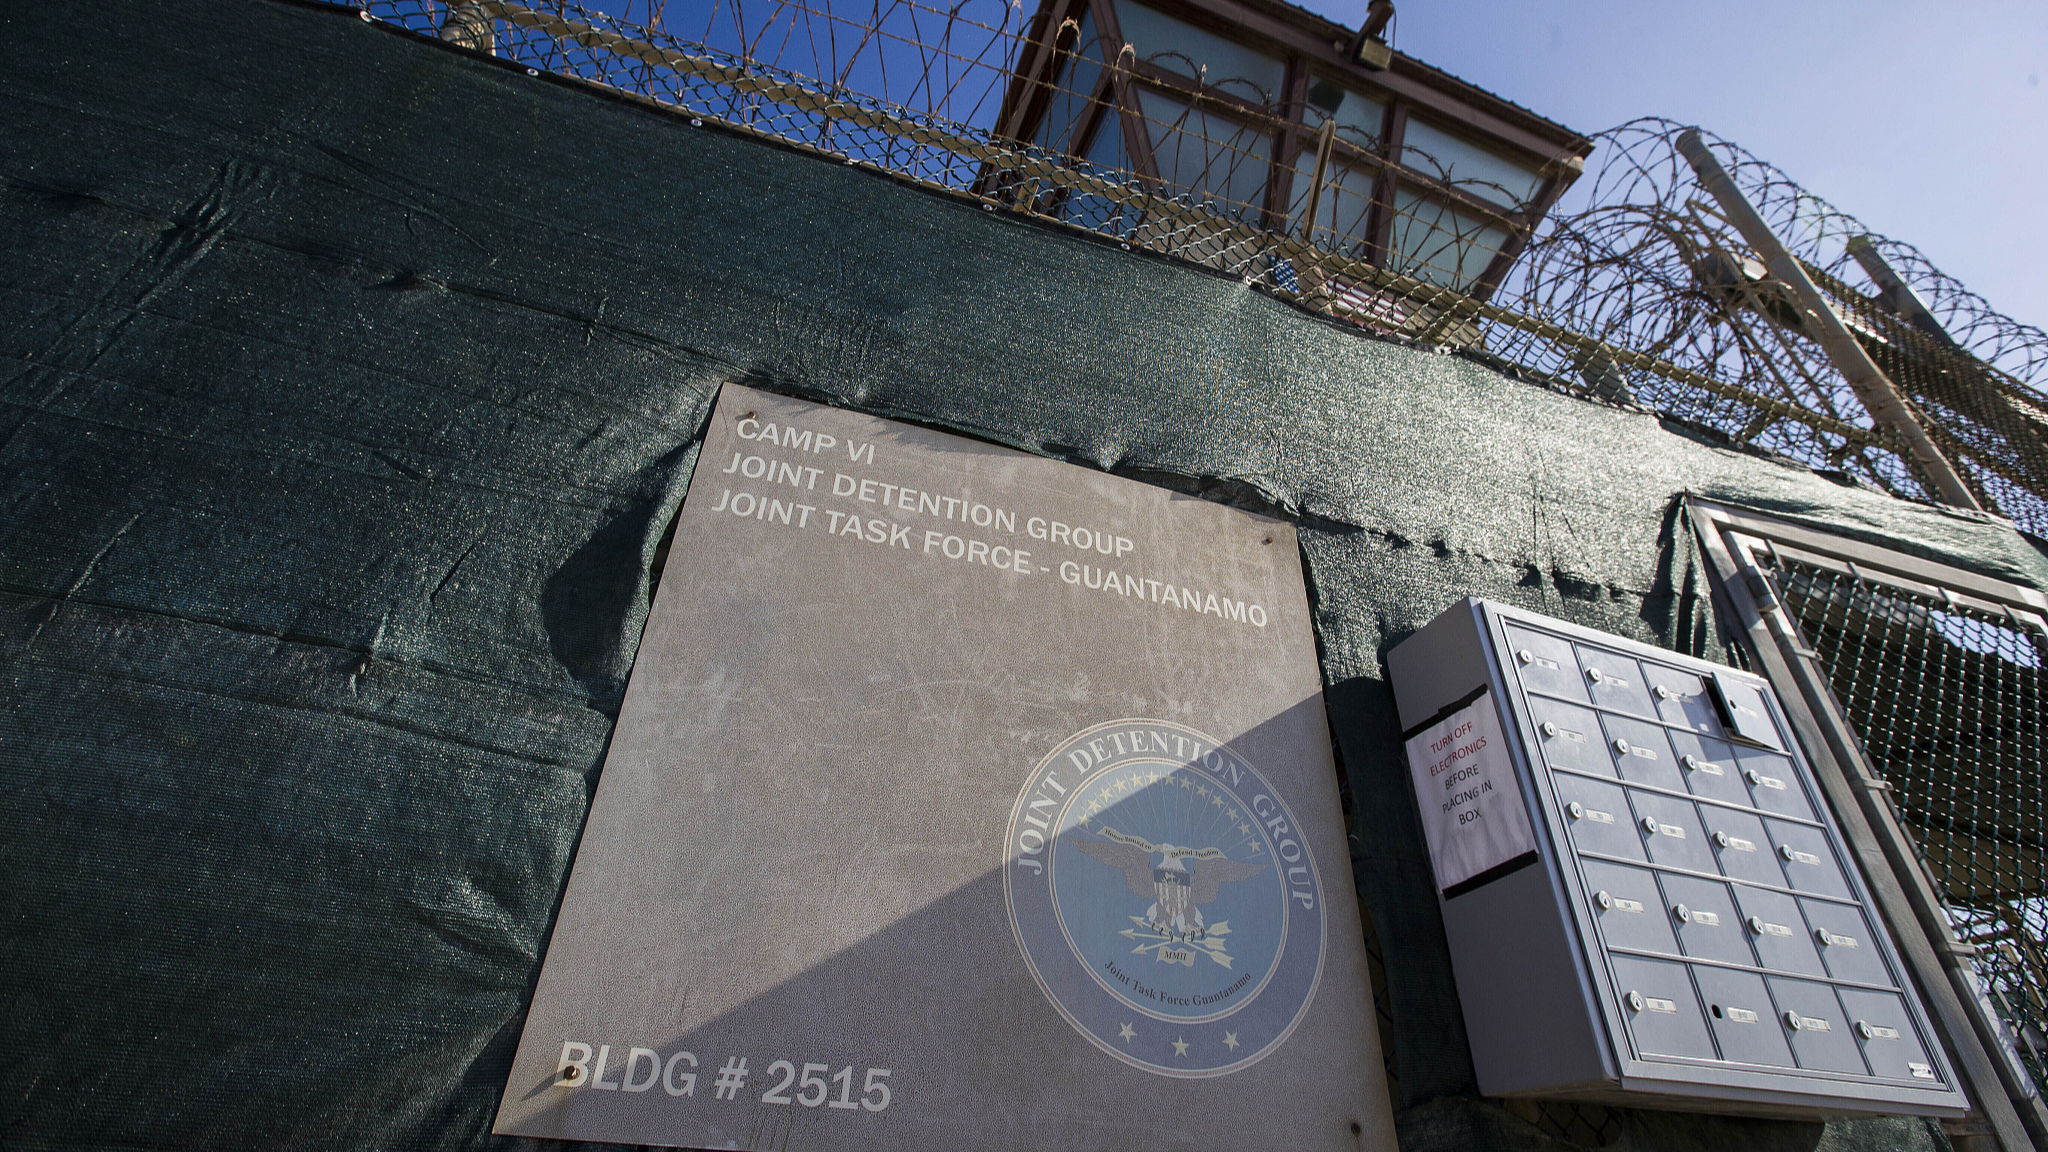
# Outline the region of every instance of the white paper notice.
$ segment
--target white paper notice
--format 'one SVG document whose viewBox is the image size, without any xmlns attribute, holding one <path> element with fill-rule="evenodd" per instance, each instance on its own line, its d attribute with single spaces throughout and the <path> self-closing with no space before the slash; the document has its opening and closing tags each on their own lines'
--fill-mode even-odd
<svg viewBox="0 0 2048 1152">
<path fill-rule="evenodd" d="M 1449 896 L 1458 886 L 1535 850 L 1534 836 L 1491 694 L 1482 693 L 1477 699 L 1408 739 L 1406 749 L 1437 882 Z"/>
</svg>

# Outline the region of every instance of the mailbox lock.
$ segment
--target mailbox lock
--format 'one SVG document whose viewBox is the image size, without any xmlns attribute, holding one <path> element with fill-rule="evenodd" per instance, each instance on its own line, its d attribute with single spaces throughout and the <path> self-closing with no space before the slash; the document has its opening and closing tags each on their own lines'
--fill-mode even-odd
<svg viewBox="0 0 2048 1152">
<path fill-rule="evenodd" d="M 1795 1010 L 1787 1010 L 1783 1015 L 1784 1023 L 1793 1031 L 1800 1031 L 1804 1024 L 1804 1019 Z"/>
<path fill-rule="evenodd" d="M 1585 810 L 1581 803 L 1574 801 L 1567 805 L 1567 810 L 1571 817 L 1575 819 L 1583 818 Z"/>
<path fill-rule="evenodd" d="M 1764 923 L 1760 917 L 1753 916 L 1748 919 L 1747 924 L 1753 934 L 1760 936 L 1765 932 Z"/>
<path fill-rule="evenodd" d="M 1779 853 L 1783 859 L 1789 862 L 1794 860 L 1797 854 L 1794 848 L 1788 845 L 1779 845 Z"/>
<path fill-rule="evenodd" d="M 1660 684 L 1655 686 L 1653 690 L 1654 695 L 1660 700 L 1669 700 L 1673 698 L 1673 693 L 1665 686 Z"/>
<path fill-rule="evenodd" d="M 1590 668 L 1585 672 L 1589 681 L 1595 684 L 1601 683 L 1603 679 L 1602 674 L 1598 668 Z"/>
<path fill-rule="evenodd" d="M 1608 891 L 1602 890 L 1596 893 L 1595 900 L 1596 904 L 1603 910 L 1610 909 L 1613 904 L 1613 899 Z"/>
<path fill-rule="evenodd" d="M 1655 835 L 1658 830 L 1658 824 L 1655 817 L 1642 817 L 1641 824 L 1646 834 Z"/>
<path fill-rule="evenodd" d="M 1627 995 L 1627 1001 L 1628 1005 L 1633 1011 L 1640 1012 L 1644 1010 L 1645 1006 L 1644 999 L 1639 992 L 1631 991 Z"/>
<path fill-rule="evenodd" d="M 1681 903 L 1674 906 L 1672 910 L 1676 919 L 1682 923 L 1689 922 L 1691 918 L 1691 911 L 1686 905 Z"/>
<path fill-rule="evenodd" d="M 1681 763 L 1689 770 L 1697 770 L 1699 765 L 1698 758 L 1690 753 L 1683 756 Z"/>
<path fill-rule="evenodd" d="M 1556 737 L 1559 731 L 1558 726 L 1553 722 L 1545 721 L 1542 726 L 1542 732 L 1547 737 Z"/>
<path fill-rule="evenodd" d="M 1524 648 L 1517 652 L 1517 657 L 1520 663 L 1526 665 L 1533 662 L 1533 655 L 1528 649 Z"/>
<path fill-rule="evenodd" d="M 1615 738 L 1612 743 L 1615 752 L 1619 755 L 1628 755 L 1630 751 L 1630 746 L 1626 740 L 1621 738 Z"/>
<path fill-rule="evenodd" d="M 1713 839 L 1717 846 L 1723 847 L 1727 847 L 1730 839 L 1726 832 L 1722 831 L 1716 831 L 1713 835 Z"/>
<path fill-rule="evenodd" d="M 1835 943 L 1835 938 L 1826 928 L 1820 928 L 1815 930 L 1815 936 L 1818 942 L 1823 946 L 1829 946 Z"/>
<path fill-rule="evenodd" d="M 1745 778 L 1753 785 L 1761 784 L 1762 774 L 1753 768 L 1745 772 Z"/>
</svg>

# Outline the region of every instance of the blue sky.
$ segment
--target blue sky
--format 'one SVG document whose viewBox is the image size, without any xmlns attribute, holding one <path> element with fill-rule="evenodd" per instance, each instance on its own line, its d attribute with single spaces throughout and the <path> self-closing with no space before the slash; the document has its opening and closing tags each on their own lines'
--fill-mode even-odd
<svg viewBox="0 0 2048 1152">
<path fill-rule="evenodd" d="M 1998 308 L 2025 323 L 2048 326 L 2048 2 L 1959 0 L 1940 5 L 1832 0 L 1719 0 L 1681 4 L 1655 0 L 1398 0 L 1396 48 L 1582 131 L 1593 132 L 1641 115 L 1661 115 L 1699 125 L 1742 145 L 1882 234 L 1910 242 Z M 1307 6 L 1347 25 L 1362 23 L 1367 0 L 1309 0 Z"/>
</svg>

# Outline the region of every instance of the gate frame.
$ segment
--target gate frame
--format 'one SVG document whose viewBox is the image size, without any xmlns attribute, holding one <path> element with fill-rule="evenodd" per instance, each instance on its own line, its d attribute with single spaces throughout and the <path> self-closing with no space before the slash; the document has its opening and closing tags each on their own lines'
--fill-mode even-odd
<svg viewBox="0 0 2048 1152">
<path fill-rule="evenodd" d="M 2003 1022 L 1992 1010 L 1972 963 L 1979 950 L 1956 937 L 1931 874 L 1921 860 L 1892 796 L 1892 786 L 1871 763 L 1820 662 L 1757 556 L 1788 557 L 1921 596 L 2003 617 L 2012 627 L 2033 633 L 2048 657 L 2048 597 L 2041 592 L 1750 511 L 1690 497 L 1685 501 L 1697 538 L 1709 562 L 1713 600 L 1728 633 L 1740 637 L 1759 671 L 1777 687 L 1795 731 L 1806 747 L 1827 800 L 1870 881 L 1871 893 L 1923 995 L 1981 1121 L 1951 1130 L 1960 1151 L 1989 1136 L 2006 1152 L 2048 1147 L 2048 1107 L 2019 1059 Z"/>
</svg>

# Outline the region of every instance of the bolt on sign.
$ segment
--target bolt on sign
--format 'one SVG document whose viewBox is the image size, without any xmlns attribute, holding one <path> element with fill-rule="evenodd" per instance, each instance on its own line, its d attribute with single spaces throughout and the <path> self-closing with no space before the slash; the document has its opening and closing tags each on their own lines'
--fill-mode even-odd
<svg viewBox="0 0 2048 1152">
<path fill-rule="evenodd" d="M 707 432 L 495 1126 L 499 1134 L 745 1149 L 1029 1149 L 1176 1144 L 1225 1149 L 1394 1147 L 1297 543 L 1289 523 L 960 437 L 727 385 Z"/>
</svg>

